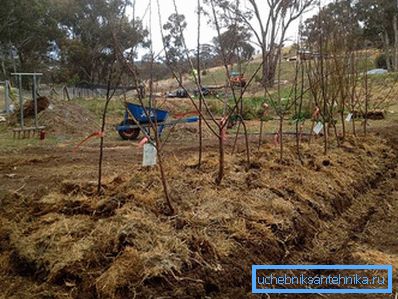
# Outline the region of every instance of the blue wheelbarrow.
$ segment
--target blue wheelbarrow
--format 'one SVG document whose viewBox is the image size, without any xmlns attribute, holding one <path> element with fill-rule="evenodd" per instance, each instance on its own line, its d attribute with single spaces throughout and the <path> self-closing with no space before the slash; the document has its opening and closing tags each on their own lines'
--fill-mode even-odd
<svg viewBox="0 0 398 299">
<path fill-rule="evenodd" d="M 148 134 L 151 127 L 151 123 L 156 123 L 158 131 L 159 136 L 161 135 L 165 127 L 170 126 L 174 126 L 181 123 L 190 123 L 197 122 L 199 118 L 197 116 L 185 118 L 181 118 L 170 120 L 168 122 L 169 112 L 165 110 L 149 108 L 148 107 L 144 108 L 140 105 L 131 103 L 126 103 L 126 109 L 123 121 L 116 127 L 116 129 L 123 140 L 135 140 L 139 137 L 141 130 L 145 130 L 145 134 Z"/>
</svg>

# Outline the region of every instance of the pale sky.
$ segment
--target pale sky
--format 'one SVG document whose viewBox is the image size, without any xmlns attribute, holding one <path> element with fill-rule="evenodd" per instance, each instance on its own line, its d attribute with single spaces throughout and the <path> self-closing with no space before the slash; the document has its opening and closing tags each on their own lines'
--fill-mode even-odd
<svg viewBox="0 0 398 299">
<path fill-rule="evenodd" d="M 136 0 L 136 16 L 143 20 L 144 27 L 148 29 L 150 28 L 150 23 L 152 23 L 152 36 L 154 52 L 157 54 L 163 49 L 162 44 L 159 21 L 158 14 L 157 0 Z M 192 49 L 196 48 L 197 38 L 197 16 L 196 12 L 197 8 L 197 0 L 176 0 L 179 15 L 180 14 L 184 14 L 187 22 L 187 28 L 184 33 L 184 35 L 188 48 Z M 216 31 L 207 23 L 208 19 L 202 15 L 201 38 L 201 44 L 210 43 L 215 35 L 216 37 Z M 174 9 L 173 0 L 159 0 L 162 22 L 162 24 L 166 23 L 169 16 L 175 12 Z M 297 39 L 299 19 L 289 27 L 289 30 L 287 36 L 291 43 Z M 258 4 L 261 12 L 266 18 L 267 14 L 265 0 L 259 0 Z M 313 15 L 317 12 L 317 7 L 303 16 L 303 20 Z M 242 7 L 248 6 L 247 0 L 241 0 Z M 133 12 L 132 7 L 129 7 L 127 11 L 131 18 Z M 324 0 L 323 3 L 328 2 L 328 0 Z M 152 9 L 148 9 L 151 5 Z M 149 22 L 151 18 L 153 22 Z"/>
</svg>

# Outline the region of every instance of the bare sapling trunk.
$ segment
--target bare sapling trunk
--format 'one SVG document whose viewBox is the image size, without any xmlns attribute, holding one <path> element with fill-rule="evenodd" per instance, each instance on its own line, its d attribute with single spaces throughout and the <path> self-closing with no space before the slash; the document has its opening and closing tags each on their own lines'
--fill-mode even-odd
<svg viewBox="0 0 398 299">
<path fill-rule="evenodd" d="M 263 134 L 264 121 L 262 116 L 260 119 L 260 127 L 259 138 L 258 145 L 258 149 L 259 151 L 262 144 Z"/>
<path fill-rule="evenodd" d="M 196 56 L 197 62 L 198 84 L 201 88 L 202 84 L 201 76 L 200 55 L 200 40 L 201 18 L 201 0 L 198 0 L 197 3 L 197 54 L 197 58 Z M 198 126 L 199 132 L 199 143 L 198 164 L 198 168 L 200 168 L 201 167 L 203 151 L 203 130 L 202 117 L 203 116 L 199 115 L 199 122 Z M 199 89 L 199 110 L 202 111 L 202 107 L 203 95 L 201 91 L 201 89 Z"/>
<path fill-rule="evenodd" d="M 329 143 L 328 132 L 329 134 L 329 129 L 328 125 L 329 125 L 326 121 L 325 115 L 326 113 L 326 109 L 324 109 L 323 118 L 322 116 L 324 127 L 323 125 L 324 143 L 324 155 L 327 155 L 328 151 Z M 326 106 L 326 102 L 324 98 L 323 103 L 324 107 Z"/>
<path fill-rule="evenodd" d="M 337 128 L 336 122 L 333 119 L 333 128 L 335 137 L 337 144 L 338 148 L 339 147 L 341 146 L 340 139 Z"/>
<path fill-rule="evenodd" d="M 279 134 L 280 154 L 279 162 L 283 164 L 284 145 L 283 126 L 285 111 L 286 110 L 288 109 L 284 104 L 281 97 L 281 65 L 282 61 L 280 58 L 278 61 L 278 80 L 277 84 L 278 94 L 278 98 L 280 110 L 279 121 L 279 130 L 278 134 Z M 295 84 L 297 81 L 297 71 L 296 73 Z M 279 57 L 281 57 L 280 55 L 279 53 Z"/>
<path fill-rule="evenodd" d="M 211 132 L 218 138 L 222 151 L 224 151 L 223 128 L 219 122 L 217 121 L 206 102 L 203 96 L 200 77 L 195 74 L 193 64 L 187 47 L 185 41 L 183 30 L 180 25 L 177 25 L 180 36 L 185 52 L 186 58 L 190 65 L 196 86 L 200 95 L 199 106 L 195 101 L 184 86 L 182 79 L 182 74 L 180 71 L 176 72 L 171 61 L 168 49 L 165 43 L 165 38 L 161 18 L 159 0 L 157 0 L 158 14 L 159 23 L 163 46 L 165 53 L 166 64 L 175 79 L 178 83 L 180 88 L 187 92 L 189 98 L 192 104 L 200 116 L 200 127 L 204 123 Z M 199 54 L 200 46 L 199 42 L 200 38 L 199 32 L 200 30 L 200 0 L 198 0 L 198 49 L 196 66 L 199 66 L 198 73 L 200 73 L 200 58 Z M 220 184 L 224 175 L 224 171 L 220 171 L 215 183 Z M 200 162 L 202 159 L 202 146 L 203 138 L 200 137 L 199 148 Z M 205 117 L 202 111 L 203 107 L 209 116 L 211 123 Z M 175 1 L 173 1 L 175 13 L 178 15 L 177 5 Z M 224 162 L 220 163 L 220 169 L 224 167 Z M 217 126 L 216 130 L 213 126 Z M 219 160 L 223 160 L 223 158 Z"/>
<path fill-rule="evenodd" d="M 223 130 L 224 130 L 221 126 L 219 129 L 219 167 L 218 174 L 216 180 L 216 184 L 219 185 L 220 185 L 222 181 L 224 176 L 225 160 L 224 140 L 223 134 L 224 134 Z"/>
<path fill-rule="evenodd" d="M 301 151 L 301 146 L 302 132 L 303 124 L 301 124 L 301 120 L 304 92 L 304 64 L 300 61 L 301 76 L 300 93 L 298 97 L 299 102 L 298 105 L 297 114 L 299 118 L 296 122 L 296 147 L 297 155 L 300 161 L 301 162 L 302 162 Z M 297 97 L 295 96 L 296 97 L 295 104 L 297 107 Z"/>
<path fill-rule="evenodd" d="M 315 104 L 315 108 L 311 116 L 311 125 L 310 134 L 308 142 L 309 146 L 311 144 L 314 133 L 315 124 L 319 119 L 320 110 L 318 101 L 319 93 L 319 81 L 315 83 L 314 77 L 317 75 L 313 69 L 313 65 L 312 65 L 311 61 L 309 61 L 306 67 L 307 73 L 307 78 L 313 102 Z"/>
<path fill-rule="evenodd" d="M 229 117 L 226 119 L 224 114 L 223 121 L 220 122 L 219 131 L 219 168 L 218 175 L 216 181 L 216 185 L 220 185 L 224 176 L 225 158 L 225 148 L 224 144 L 226 125 L 229 121 Z M 214 22 L 217 32 L 222 55 L 223 59 L 224 66 L 228 83 L 231 87 L 231 91 L 235 99 L 235 94 L 232 86 L 231 86 L 228 66 L 227 59 L 226 61 L 223 45 L 221 41 L 221 32 L 215 8 L 214 1 L 210 0 Z M 238 107 L 235 108 L 238 109 Z"/>
<path fill-rule="evenodd" d="M 162 156 L 162 146 L 161 141 L 159 137 L 157 122 L 152 120 L 151 113 L 145 106 L 142 92 L 137 93 L 139 102 L 144 111 L 146 117 L 149 121 L 150 128 L 153 132 L 155 141 L 153 145 L 154 145 L 157 153 L 157 157 L 159 169 L 159 172 L 166 203 L 169 209 L 169 213 L 167 214 L 173 215 L 175 214 L 175 210 L 172 205 L 171 198 L 169 193 L 166 175 L 164 168 Z M 135 67 L 128 62 L 120 49 L 120 44 L 117 39 L 115 32 L 112 33 L 114 46 L 116 50 L 116 57 L 125 68 L 127 72 L 131 75 L 136 86 L 140 86 L 140 81 Z M 140 127 L 141 131 L 145 134 L 149 142 L 151 142 L 151 136 L 146 133 L 144 129 Z M 150 84 L 150 97 L 152 97 L 153 93 L 152 87 L 153 88 L 152 84 Z M 153 60 L 153 52 L 151 46 L 151 54 Z M 153 68 L 151 65 L 151 73 L 153 73 Z M 152 99 L 150 98 L 149 100 L 151 103 Z"/>
<path fill-rule="evenodd" d="M 323 110 L 322 117 L 323 123 L 324 145 L 324 154 L 327 155 L 328 149 L 328 131 L 327 114 L 328 110 L 327 103 L 327 94 L 326 90 L 327 88 L 325 80 L 325 68 L 324 63 L 325 61 L 323 47 L 323 37 L 324 36 L 320 35 L 320 52 L 319 50 L 320 56 L 320 67 L 321 85 L 322 107 L 323 107 L 322 112 Z"/>
<path fill-rule="evenodd" d="M 241 122 L 239 121 L 237 129 L 235 136 L 235 137 L 232 149 L 232 155 L 234 154 L 237 147 L 237 144 L 239 136 L 241 126 Z"/>
<path fill-rule="evenodd" d="M 356 122 L 355 121 L 356 117 L 354 116 L 352 120 L 352 130 L 353 136 L 357 137 L 356 136 Z"/>
<path fill-rule="evenodd" d="M 350 95 L 350 105 L 352 116 L 352 132 L 353 136 L 356 136 L 356 125 L 355 121 L 356 121 L 357 114 L 355 110 L 356 108 L 356 100 L 358 75 L 356 63 L 357 63 L 355 54 L 353 51 L 351 54 L 351 74 Z"/>
<path fill-rule="evenodd" d="M 295 120 L 294 118 L 295 124 L 295 134 L 296 148 L 296 152 L 298 148 L 299 132 L 299 124 L 301 116 L 298 111 L 299 109 L 298 104 L 299 106 L 298 100 L 298 96 L 297 83 L 294 88 L 294 110 Z"/>
<path fill-rule="evenodd" d="M 163 159 L 161 148 L 161 143 L 158 131 L 156 130 L 154 133 L 157 153 L 157 157 L 160 174 L 161 181 L 164 194 L 166 202 L 167 205 L 169 210 L 167 214 L 171 215 L 175 215 L 175 210 L 173 206 L 168 188 L 167 180 L 165 170 L 164 172 Z M 154 129 L 158 129 L 156 125 Z"/>
<path fill-rule="evenodd" d="M 344 141 L 346 136 L 346 132 L 345 117 L 344 113 L 345 111 L 345 95 L 346 94 L 342 94 L 341 98 L 340 107 L 340 119 L 342 126 L 342 134 L 341 138 L 343 142 Z M 342 89 L 344 88 L 343 86 Z M 341 92 L 343 93 L 343 91 Z"/>
<path fill-rule="evenodd" d="M 368 117 L 369 100 L 369 96 L 368 75 L 368 51 L 365 52 L 366 58 L 366 67 L 364 79 L 365 97 L 365 104 L 364 123 L 364 132 L 365 138 L 367 135 Z"/>
<path fill-rule="evenodd" d="M 240 114 L 240 118 L 242 118 L 242 120 L 241 122 L 243 127 L 245 140 L 246 152 L 246 156 L 248 167 L 249 169 L 251 166 L 250 149 L 249 145 L 249 141 L 247 128 L 246 124 L 241 115 Z"/>
<path fill-rule="evenodd" d="M 164 170 L 163 161 L 162 148 L 162 144 L 159 133 L 157 121 L 156 118 L 154 122 L 151 121 L 151 127 L 153 128 L 155 141 L 155 145 L 157 156 L 157 158 L 162 186 L 167 206 L 169 210 L 167 214 L 170 215 L 175 215 L 175 210 L 172 204 L 167 182 L 166 174 Z M 154 109 L 152 106 L 153 98 L 153 67 L 154 59 L 153 52 L 152 37 L 151 39 L 150 51 L 151 53 L 150 76 L 149 95 L 149 104 L 150 110 Z M 149 113 L 145 111 L 147 115 L 148 119 L 151 119 L 151 111 Z M 144 108 L 143 100 L 141 95 L 139 101 Z"/>
<path fill-rule="evenodd" d="M 329 120 L 330 120 L 329 124 L 333 129 L 334 134 L 336 141 L 338 147 L 340 147 L 340 140 L 337 128 L 337 122 L 334 116 L 335 114 L 335 107 L 337 107 L 338 106 L 337 101 L 339 90 L 338 84 L 334 81 L 332 81 L 328 83 L 330 84 L 328 85 L 332 85 L 333 88 L 329 91 L 330 93 L 331 101 L 329 107 Z M 329 136 L 331 135 L 329 132 Z"/>
<path fill-rule="evenodd" d="M 280 153 L 279 158 L 279 162 L 282 163 L 283 163 L 284 145 L 283 128 L 284 117 L 284 113 L 281 113 L 280 117 L 279 115 L 279 132 L 278 130 L 279 137 Z"/>
<path fill-rule="evenodd" d="M 244 91 L 240 85 L 240 95 L 238 100 L 235 92 L 234 87 L 230 80 L 230 74 L 228 64 L 228 62 L 226 58 L 224 45 L 221 41 L 221 30 L 217 15 L 215 8 L 214 0 L 210 0 L 211 7 L 218 38 L 220 42 L 219 43 L 227 81 L 227 85 L 229 86 L 234 100 L 235 106 L 227 117 L 224 114 L 224 122 L 222 125 L 225 130 L 231 115 L 235 111 L 239 112 L 238 113 L 239 122 L 241 123 L 244 130 L 245 139 L 246 147 L 247 163 L 247 167 L 250 168 L 250 151 L 249 142 L 248 138 L 246 125 L 242 115 L 243 107 L 243 103 L 242 99 L 244 92 L 253 79 L 253 76 L 245 87 Z M 235 14 L 237 13 L 239 7 L 236 7 Z M 237 137 L 234 141 L 237 142 Z M 238 136 L 238 132 L 236 136 Z"/>
<path fill-rule="evenodd" d="M 220 155 L 219 168 L 219 172 L 215 183 L 220 185 L 224 176 L 225 136 L 225 131 L 229 120 L 232 114 L 237 108 L 239 104 L 242 101 L 243 93 L 253 80 L 262 67 L 263 63 L 258 66 L 258 67 L 246 85 L 238 100 L 232 88 L 232 92 L 236 103 L 229 113 L 225 110 L 224 116 L 221 121 L 218 121 L 213 114 L 206 102 L 205 98 L 201 94 L 201 101 L 202 107 L 198 106 L 188 92 L 188 96 L 192 104 L 209 130 L 216 136 L 219 142 L 219 151 Z M 159 1 L 157 1 L 160 30 L 162 37 L 163 45 L 165 52 L 166 64 L 179 84 L 179 87 L 187 91 L 183 84 L 182 80 L 181 73 L 177 74 L 174 69 L 166 46 L 161 21 L 161 15 Z M 182 44 L 185 50 L 186 58 L 189 63 L 192 70 L 194 69 L 193 63 L 184 39 L 183 30 L 180 25 L 179 28 Z M 197 76 L 194 71 L 194 80 L 197 88 L 202 94 L 202 89 Z M 173 0 L 175 13 L 178 14 L 176 2 Z M 205 117 L 201 108 L 204 107 L 204 109 L 209 117 Z M 216 16 L 214 11 L 212 12 L 215 17 L 216 26 L 218 25 Z M 223 59 L 224 63 L 224 67 L 228 70 L 228 65 L 225 67 L 225 59 Z M 220 36 L 220 32 L 218 29 L 218 36 Z M 227 74 L 228 82 L 229 80 L 229 75 Z M 214 4 L 210 1 L 213 6 L 214 10 Z"/>
<path fill-rule="evenodd" d="M 290 89 L 290 93 L 286 99 L 282 98 L 281 88 L 282 58 L 281 53 L 279 53 L 278 70 L 278 80 L 277 84 L 278 96 L 278 103 L 276 111 L 279 117 L 279 122 L 278 139 L 280 148 L 279 149 L 280 153 L 279 157 L 280 163 L 283 163 L 284 153 L 284 131 L 283 133 L 285 116 L 289 113 L 293 106 L 295 106 L 297 121 L 298 125 L 300 116 L 297 113 L 297 97 L 298 99 L 297 93 L 299 70 L 299 66 L 297 62 L 295 64 L 295 75 L 293 84 Z M 300 95 L 303 96 L 303 94 Z"/>
<path fill-rule="evenodd" d="M 97 190 L 97 194 L 101 194 L 102 182 L 102 172 L 103 156 L 104 138 L 103 133 L 105 129 L 107 111 L 110 99 L 107 97 L 102 117 L 101 133 L 100 142 L 99 165 L 98 163 L 98 179 Z"/>
<path fill-rule="evenodd" d="M 337 106 L 338 104 L 338 115 L 341 123 L 342 129 L 341 140 L 344 141 L 346 135 L 345 116 L 344 117 L 346 102 L 347 92 L 350 81 L 348 69 L 349 56 L 347 51 L 343 51 L 339 52 L 340 49 L 335 49 L 335 52 L 333 54 L 333 61 L 336 67 L 335 78 L 336 88 L 339 88 L 336 96 L 338 99 Z M 341 55 L 343 58 L 340 59 Z"/>
<path fill-rule="evenodd" d="M 345 137 L 345 117 L 344 119 L 345 103 L 349 83 L 349 73 L 347 55 L 350 50 L 354 48 L 351 44 L 353 44 L 353 34 L 351 28 L 345 28 L 343 29 L 338 27 L 330 29 L 332 30 L 327 34 L 331 37 L 326 39 L 326 48 L 328 51 L 328 57 L 326 58 L 327 72 L 327 76 L 331 78 L 327 81 L 328 91 L 328 99 L 329 113 L 328 115 L 329 125 L 333 131 L 338 148 L 341 146 L 341 142 Z M 337 128 L 338 120 L 341 120 L 342 132 L 340 133 Z M 347 18 L 350 18 L 351 9 L 348 9 L 347 14 Z M 346 31 L 343 34 L 340 30 Z"/>
<path fill-rule="evenodd" d="M 100 146 L 98 168 L 98 177 L 97 190 L 97 194 L 101 194 L 102 190 L 102 172 L 104 144 L 104 135 L 106 123 L 106 119 L 109 103 L 113 96 L 117 88 L 116 85 L 112 93 L 111 90 L 111 86 L 113 75 L 113 62 L 109 70 L 108 78 L 107 83 L 107 88 L 106 99 L 104 108 L 102 116 L 101 130 L 99 135 L 100 137 Z M 122 73 L 120 76 L 117 85 L 119 84 Z"/>
</svg>

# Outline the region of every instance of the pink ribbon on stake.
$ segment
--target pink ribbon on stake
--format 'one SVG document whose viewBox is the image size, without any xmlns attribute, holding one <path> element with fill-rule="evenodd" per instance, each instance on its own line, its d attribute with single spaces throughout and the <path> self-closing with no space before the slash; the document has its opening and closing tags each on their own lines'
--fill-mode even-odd
<svg viewBox="0 0 398 299">
<path fill-rule="evenodd" d="M 95 132 L 94 132 L 81 141 L 81 142 L 74 147 L 73 152 L 74 153 L 76 153 L 77 149 L 82 145 L 92 138 L 96 137 L 99 138 L 104 138 L 105 136 L 105 132 L 101 131 L 97 131 Z"/>
<path fill-rule="evenodd" d="M 148 137 L 145 136 L 138 144 L 138 147 L 143 147 L 145 143 L 146 144 L 149 140 Z"/>
<path fill-rule="evenodd" d="M 320 108 L 317 106 L 316 106 L 314 111 L 312 115 L 312 118 L 315 120 L 319 118 L 320 112 Z"/>
<path fill-rule="evenodd" d="M 280 143 L 280 136 L 279 132 L 276 132 L 274 136 L 274 142 L 275 146 L 278 146 Z"/>
<path fill-rule="evenodd" d="M 226 141 L 227 137 L 226 126 L 227 118 L 225 117 L 223 117 L 220 122 L 220 126 L 222 127 L 221 133 L 221 137 L 224 142 Z"/>
</svg>

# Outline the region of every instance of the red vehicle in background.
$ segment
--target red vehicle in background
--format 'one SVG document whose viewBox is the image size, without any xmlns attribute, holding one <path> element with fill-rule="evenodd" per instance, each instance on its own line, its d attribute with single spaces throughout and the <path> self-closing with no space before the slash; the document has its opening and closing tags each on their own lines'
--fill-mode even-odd
<svg viewBox="0 0 398 299">
<path fill-rule="evenodd" d="M 245 79 L 244 75 L 237 72 L 231 72 L 230 77 L 230 84 L 235 87 L 245 87 L 246 83 L 246 79 Z"/>
</svg>

